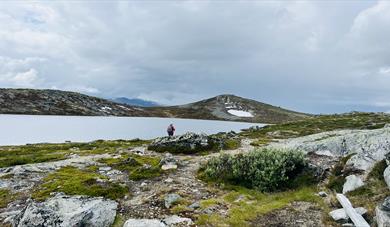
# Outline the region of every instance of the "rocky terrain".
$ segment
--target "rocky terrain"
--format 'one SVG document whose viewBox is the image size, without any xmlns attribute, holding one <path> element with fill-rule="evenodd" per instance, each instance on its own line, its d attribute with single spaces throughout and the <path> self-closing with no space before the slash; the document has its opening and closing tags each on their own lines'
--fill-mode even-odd
<svg viewBox="0 0 390 227">
<path fill-rule="evenodd" d="M 204 119 L 240 121 L 266 123 L 279 123 L 303 119 L 310 116 L 310 115 L 289 110 L 263 103 L 253 100 L 247 99 L 232 95 L 220 95 L 215 97 L 197 102 L 179 106 L 161 107 L 152 107 L 148 109 L 154 112 L 161 117 L 167 116 L 179 118 Z"/>
<path fill-rule="evenodd" d="M 143 107 L 136 105 L 129 105 L 122 101 L 116 102 L 72 92 L 53 90 L 15 89 L 0 89 L 0 114 L 25 114 L 48 115 L 70 115 L 93 116 L 124 116 L 147 117 L 168 117 L 198 119 L 239 121 L 265 123 L 279 123 L 303 119 L 310 116 L 308 114 L 298 113 L 252 100 L 246 99 L 232 95 L 223 95 L 198 102 L 179 106 L 151 107 Z"/>
<path fill-rule="evenodd" d="M 78 93 L 55 90 L 16 89 L 0 89 L 0 114 L 23 114 L 46 115 L 70 115 L 93 116 L 130 116 L 141 115 L 148 116 L 148 114 L 141 109 L 124 104 L 119 104 L 103 99 L 89 96 Z"/>
<path fill-rule="evenodd" d="M 275 125 L 263 128 L 253 128 L 241 133 L 224 133 L 209 135 L 189 133 L 173 137 L 158 138 L 152 141 L 135 140 L 95 141 L 88 143 L 38 144 L 0 147 L 0 218 L 3 226 L 226 226 L 351 226 L 352 222 L 336 198 L 337 193 L 344 194 L 351 202 L 356 211 L 372 226 L 390 226 L 390 169 L 389 165 L 390 141 L 390 116 L 378 114 L 349 114 L 321 120 L 327 127 L 320 124 L 313 125 L 311 120 L 297 122 L 305 128 L 304 133 L 292 123 Z M 289 189 L 266 192 L 236 184 L 232 182 L 210 181 L 203 177 L 202 170 L 211 160 L 225 154 L 239 158 L 246 154 L 272 148 L 303 152 L 310 175 L 291 176 L 299 182 Z"/>
</svg>

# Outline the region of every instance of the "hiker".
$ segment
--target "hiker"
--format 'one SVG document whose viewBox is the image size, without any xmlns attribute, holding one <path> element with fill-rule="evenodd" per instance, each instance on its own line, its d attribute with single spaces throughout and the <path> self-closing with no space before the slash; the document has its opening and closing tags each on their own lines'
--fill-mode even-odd
<svg viewBox="0 0 390 227">
<path fill-rule="evenodd" d="M 168 136 L 170 136 L 170 137 L 174 135 L 175 130 L 175 126 L 174 128 L 173 124 L 170 124 L 167 129 Z"/>
</svg>

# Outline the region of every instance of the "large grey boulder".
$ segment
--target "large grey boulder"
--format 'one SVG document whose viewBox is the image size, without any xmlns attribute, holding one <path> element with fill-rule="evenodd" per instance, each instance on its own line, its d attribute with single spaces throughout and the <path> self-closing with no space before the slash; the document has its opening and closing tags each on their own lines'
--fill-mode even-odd
<svg viewBox="0 0 390 227">
<path fill-rule="evenodd" d="M 349 168 L 367 173 L 377 162 L 383 160 L 390 151 L 390 127 L 384 127 L 384 128 L 372 130 L 339 130 L 321 133 L 297 138 L 289 139 L 275 143 L 270 144 L 269 147 L 278 148 L 285 148 L 301 150 L 306 153 L 313 152 L 319 155 L 324 155 L 338 158 L 354 153 L 356 154 L 349 159 L 346 164 Z"/>
<path fill-rule="evenodd" d="M 376 214 L 375 218 L 377 223 L 378 227 L 389 227 L 390 225 L 390 197 L 387 197 L 382 204 L 378 205 L 375 210 Z"/>
<path fill-rule="evenodd" d="M 160 152 L 183 153 L 192 153 L 206 150 L 210 149 L 212 145 L 209 140 L 208 136 L 205 134 L 198 134 L 189 132 L 182 135 L 176 136 L 156 138 L 149 146 L 148 149 Z"/>
<path fill-rule="evenodd" d="M 347 193 L 348 192 L 353 191 L 358 188 L 364 186 L 364 183 L 362 179 L 358 176 L 355 175 L 351 175 L 346 177 L 346 181 L 343 186 L 343 194 Z"/>
<path fill-rule="evenodd" d="M 31 202 L 14 220 L 14 226 L 23 227 L 48 226 L 63 227 L 74 226 L 97 227 L 106 227 L 112 225 L 116 216 L 117 202 L 99 197 L 97 198 L 91 198 L 83 196 L 67 196 L 59 194 L 58 195 L 43 202 Z"/>
</svg>

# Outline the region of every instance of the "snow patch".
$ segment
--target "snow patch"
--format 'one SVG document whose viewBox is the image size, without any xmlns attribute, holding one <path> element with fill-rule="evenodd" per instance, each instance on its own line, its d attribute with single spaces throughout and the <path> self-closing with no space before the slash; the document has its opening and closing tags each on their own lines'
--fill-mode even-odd
<svg viewBox="0 0 390 227">
<path fill-rule="evenodd" d="M 241 117 L 253 117 L 253 116 L 250 112 L 239 110 L 229 109 L 228 112 L 229 113 L 236 116 Z"/>
<path fill-rule="evenodd" d="M 112 108 L 107 106 L 101 107 L 101 110 L 104 111 L 108 111 L 112 110 Z"/>
</svg>

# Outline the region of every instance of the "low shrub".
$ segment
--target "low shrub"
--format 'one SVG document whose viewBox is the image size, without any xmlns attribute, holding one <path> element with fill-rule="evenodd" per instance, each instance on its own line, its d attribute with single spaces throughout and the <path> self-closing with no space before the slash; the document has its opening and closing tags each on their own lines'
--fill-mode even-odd
<svg viewBox="0 0 390 227">
<path fill-rule="evenodd" d="M 225 154 L 211 159 L 201 168 L 202 174 L 201 174 L 205 179 L 212 180 L 222 181 L 251 188 L 255 188 L 261 191 L 275 191 L 287 187 L 294 178 L 301 174 L 306 164 L 303 153 L 295 150 L 278 150 L 266 148 L 262 148 L 245 154 L 239 154 L 234 156 Z"/>
</svg>

